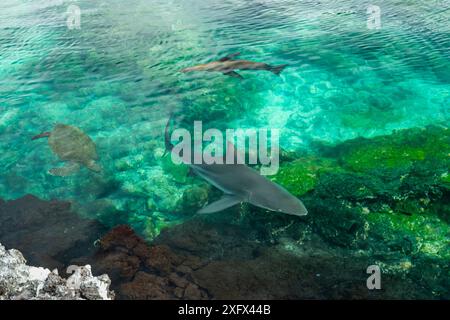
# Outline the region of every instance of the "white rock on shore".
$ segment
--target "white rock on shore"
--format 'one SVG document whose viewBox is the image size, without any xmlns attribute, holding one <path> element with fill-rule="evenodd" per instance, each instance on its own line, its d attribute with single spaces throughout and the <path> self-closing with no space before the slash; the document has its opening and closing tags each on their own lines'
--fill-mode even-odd
<svg viewBox="0 0 450 320">
<path fill-rule="evenodd" d="M 72 275 L 67 279 L 60 277 L 57 270 L 52 271 L 41 267 L 35 267 L 26 265 L 26 261 L 20 251 L 13 249 L 7 250 L 0 243 L 0 300 L 110 300 L 114 299 L 114 293 L 108 289 L 111 283 L 109 276 L 105 274 L 95 278 L 92 274 L 90 265 L 82 266 L 71 266 L 68 270 Z"/>
</svg>

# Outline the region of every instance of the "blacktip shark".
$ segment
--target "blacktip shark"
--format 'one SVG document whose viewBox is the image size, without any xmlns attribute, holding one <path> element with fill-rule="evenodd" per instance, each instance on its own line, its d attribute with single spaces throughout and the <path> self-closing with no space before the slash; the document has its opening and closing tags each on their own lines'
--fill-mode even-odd
<svg viewBox="0 0 450 320">
<path fill-rule="evenodd" d="M 216 61 L 211 62 L 190 67 L 180 70 L 184 73 L 197 71 L 214 72 L 220 72 L 225 75 L 241 79 L 244 78 L 238 73 L 234 70 L 263 70 L 270 71 L 278 76 L 284 68 L 288 66 L 287 64 L 276 66 L 272 66 L 268 64 L 264 63 L 254 62 L 246 60 L 233 60 L 233 58 L 240 55 L 240 53 L 234 53 L 226 56 Z"/>
<path fill-rule="evenodd" d="M 187 164 L 192 170 L 196 174 L 204 179 L 212 185 L 224 192 L 222 198 L 215 202 L 209 204 L 198 211 L 197 213 L 204 214 L 218 212 L 243 202 L 249 203 L 258 207 L 273 211 L 291 215 L 302 216 L 307 215 L 307 210 L 302 202 L 280 186 L 276 184 L 244 164 L 217 164 Z M 165 142 L 166 150 L 171 153 L 174 146 L 170 141 L 169 130 L 171 119 L 170 117 L 165 128 Z M 228 148 L 232 148 L 235 155 L 234 145 L 228 142 Z"/>
</svg>

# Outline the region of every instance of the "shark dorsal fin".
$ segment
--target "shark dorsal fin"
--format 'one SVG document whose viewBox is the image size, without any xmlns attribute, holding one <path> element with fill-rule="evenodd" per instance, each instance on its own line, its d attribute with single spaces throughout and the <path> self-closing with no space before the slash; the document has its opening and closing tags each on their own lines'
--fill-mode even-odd
<svg viewBox="0 0 450 320">
<path fill-rule="evenodd" d="M 222 62 L 230 60 L 235 57 L 239 56 L 240 54 L 240 52 L 236 52 L 238 53 L 233 53 L 226 56 L 220 59 L 219 61 Z"/>
</svg>

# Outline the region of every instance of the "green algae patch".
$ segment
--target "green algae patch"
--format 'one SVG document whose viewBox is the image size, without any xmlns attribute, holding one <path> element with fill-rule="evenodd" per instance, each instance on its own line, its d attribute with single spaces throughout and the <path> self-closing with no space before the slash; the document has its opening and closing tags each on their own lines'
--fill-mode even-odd
<svg viewBox="0 0 450 320">
<path fill-rule="evenodd" d="M 316 195 L 321 198 L 330 198 L 345 199 L 351 201 L 361 201 L 365 200 L 370 201 L 382 195 L 389 186 L 381 182 L 381 180 L 375 177 L 343 170 L 332 170 L 321 173 L 315 192 Z"/>
<path fill-rule="evenodd" d="M 427 215 L 419 214 L 407 215 L 395 213 L 377 213 L 373 212 L 366 215 L 366 218 L 369 224 L 369 233 L 376 239 L 378 238 L 394 250 L 399 250 L 409 254 L 424 254 L 450 260 L 450 226 L 438 217 L 433 215 Z"/>
<path fill-rule="evenodd" d="M 189 171 L 189 167 L 187 165 L 183 164 L 175 164 L 172 160 L 170 154 L 165 155 L 161 160 L 161 165 L 163 169 L 164 172 L 170 175 L 173 180 L 178 183 L 186 183 L 188 176 Z"/>
<path fill-rule="evenodd" d="M 143 225 L 143 229 L 141 232 L 144 237 L 147 241 L 151 241 L 155 239 L 163 230 L 168 229 L 184 222 L 182 219 L 174 220 L 170 220 L 162 214 L 158 213 L 153 213 L 152 217 L 148 217 L 145 221 Z"/>
<path fill-rule="evenodd" d="M 320 158 L 302 158 L 281 166 L 277 174 L 271 179 L 285 188 L 292 194 L 296 196 L 300 196 L 314 189 L 317 184 L 320 172 L 324 172 L 329 171 L 333 168 L 335 168 L 335 164 L 332 160 Z"/>
<path fill-rule="evenodd" d="M 369 144 L 366 146 L 355 150 L 343 158 L 344 165 L 356 171 L 364 171 L 368 169 L 373 169 L 382 167 L 387 168 L 391 168 L 408 166 L 412 164 L 412 161 L 423 160 L 425 159 L 424 151 L 402 146 L 400 150 L 397 146 L 388 145 L 382 146 L 377 146 L 374 148 Z"/>
<path fill-rule="evenodd" d="M 367 247 L 365 246 L 367 236 L 366 231 L 366 221 L 359 208 L 345 201 L 334 199 L 318 199 L 314 198 L 304 202 L 310 212 L 309 219 L 312 219 L 314 230 L 321 235 L 323 239 L 330 243 L 340 247 L 357 249 Z"/>
<path fill-rule="evenodd" d="M 336 147 L 336 149 L 340 162 L 344 167 L 352 170 L 361 172 L 368 171 L 375 169 L 392 169 L 409 167 L 416 162 L 427 160 L 437 160 L 448 161 L 450 156 L 450 131 L 446 128 L 432 126 L 425 129 L 415 129 L 403 130 L 395 132 L 392 135 L 382 136 L 370 139 L 360 138 L 346 142 Z"/>
<path fill-rule="evenodd" d="M 449 176 L 448 172 L 446 172 L 442 174 L 440 178 L 442 184 L 446 189 L 450 190 L 450 174 Z"/>
<path fill-rule="evenodd" d="M 180 206 L 179 210 L 186 214 L 186 213 L 190 212 L 194 213 L 197 211 L 207 203 L 209 197 L 209 193 L 210 189 L 207 184 L 204 184 L 200 186 L 196 185 L 193 185 L 187 188 L 183 194 L 183 196 L 180 202 Z"/>
</svg>

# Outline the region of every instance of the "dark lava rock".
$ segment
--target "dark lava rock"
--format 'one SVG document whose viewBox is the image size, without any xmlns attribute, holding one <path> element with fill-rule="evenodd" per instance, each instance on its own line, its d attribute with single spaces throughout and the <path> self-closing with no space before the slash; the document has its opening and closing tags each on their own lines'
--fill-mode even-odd
<svg viewBox="0 0 450 320">
<path fill-rule="evenodd" d="M 340 199 L 361 200 L 373 199 L 386 189 L 382 189 L 383 183 L 371 177 L 369 177 L 359 174 L 347 172 L 327 172 L 322 174 L 321 174 L 319 182 L 316 188 L 316 192 L 319 197 L 334 197 Z"/>
<path fill-rule="evenodd" d="M 159 237 L 153 243 L 160 245 L 166 245 L 174 250 L 206 259 L 216 259 L 225 258 L 231 256 L 238 258 L 252 256 L 254 251 L 257 247 L 256 237 L 255 232 L 244 226 L 239 226 L 219 222 L 209 221 L 205 219 L 195 218 L 184 223 L 162 231 Z"/>
<path fill-rule="evenodd" d="M 141 271 L 137 273 L 132 281 L 122 284 L 119 289 L 122 298 L 143 300 L 150 299 L 170 299 L 171 296 L 166 288 L 168 287 L 168 280 L 162 277 Z"/>
<path fill-rule="evenodd" d="M 110 231 L 98 241 L 99 249 L 92 255 L 87 255 L 81 258 L 72 261 L 73 264 L 91 264 L 95 273 L 100 274 L 105 273 L 109 275 L 114 287 L 117 283 L 131 280 L 142 267 L 145 261 L 150 255 L 150 249 L 144 240 L 137 236 L 131 228 L 125 225 L 120 225 Z"/>
<path fill-rule="evenodd" d="M 351 248 L 364 247 L 365 229 L 365 222 L 360 212 L 357 208 L 349 207 L 344 202 L 337 200 L 320 200 L 320 199 L 310 204 L 309 209 L 313 218 L 315 230 L 327 241 L 335 245 Z"/>
<path fill-rule="evenodd" d="M 183 262 L 178 261 L 172 264 L 172 273 L 169 278 L 175 273 L 184 280 L 194 284 L 202 292 L 207 293 L 207 298 L 218 299 L 370 299 L 419 298 L 430 297 L 430 293 L 410 277 L 405 278 L 403 273 L 395 273 L 383 275 L 383 290 L 368 291 L 366 284 L 367 276 L 366 270 L 368 266 L 383 261 L 382 257 L 377 260 L 369 254 L 364 254 L 358 250 L 352 251 L 346 248 L 332 247 L 316 235 L 301 244 L 290 239 L 281 239 L 277 244 L 263 243 L 254 239 L 245 232 L 238 232 L 234 226 L 234 232 L 226 231 L 230 227 L 203 221 L 199 219 L 194 219 L 177 228 L 173 228 L 164 233 L 157 241 L 166 244 L 164 253 L 184 258 Z M 198 297 L 188 285 L 182 296 L 177 296 L 178 290 L 173 290 L 173 298 L 188 298 L 187 294 L 193 298 Z M 201 238 L 205 236 L 211 241 L 211 245 L 206 242 L 184 242 L 180 239 Z M 398 253 L 395 262 L 401 261 L 404 256 Z M 191 264 L 193 255 L 201 264 Z M 226 246 L 218 246 L 218 239 L 222 239 Z M 186 267 L 187 273 L 179 272 L 182 266 Z M 220 255 L 213 255 L 213 251 L 220 249 Z M 181 281 L 183 287 L 187 282 Z"/>
<path fill-rule="evenodd" d="M 67 261 L 95 250 L 94 243 L 106 230 L 102 225 L 95 221 L 83 218 L 71 211 L 71 203 L 62 201 L 47 201 L 41 200 L 31 195 L 27 195 L 16 200 L 8 201 L 0 201 L 0 242 L 9 247 L 15 248 L 21 251 L 31 265 L 39 265 L 50 269 L 63 267 Z"/>
<path fill-rule="evenodd" d="M 387 254 L 382 252 L 376 255 L 337 246 L 331 246 L 315 234 L 302 243 L 297 242 L 290 238 L 284 238 L 273 244 L 261 242 L 243 228 L 216 223 L 199 218 L 195 218 L 180 225 L 164 231 L 153 245 L 137 250 L 145 242 L 137 237 L 132 230 L 124 225 L 114 229 L 101 240 L 98 254 L 88 259 L 96 272 L 106 272 L 104 266 L 111 262 L 110 273 L 120 275 L 123 268 L 134 275 L 118 276 L 112 284 L 118 299 L 399 299 L 435 298 L 428 287 L 436 287 L 430 280 L 436 275 L 432 272 L 419 279 L 420 270 L 405 262 L 405 271 L 401 270 L 405 255 L 400 252 Z M 368 265 L 383 264 L 382 290 L 368 290 L 366 285 Z M 441 268 L 435 280 L 443 284 L 447 269 Z M 120 254 L 124 262 L 120 263 L 110 258 Z M 130 269 L 131 261 L 139 261 L 139 264 Z M 417 264 L 423 267 L 424 260 L 419 258 Z M 445 298 L 445 292 L 443 288 L 440 293 Z"/>
<path fill-rule="evenodd" d="M 197 257 L 186 254 L 176 253 L 166 245 L 149 245 L 142 239 L 129 227 L 124 224 L 109 231 L 99 242 L 99 247 L 97 253 L 72 261 L 77 264 L 90 263 L 95 273 L 107 273 L 112 280 L 112 287 L 116 292 L 119 299 L 188 299 L 207 298 L 207 293 L 190 280 L 190 273 L 201 264 Z"/>
<path fill-rule="evenodd" d="M 448 285 L 449 269 L 442 261 L 416 252 L 412 239 L 401 236 L 402 242 L 391 242 L 383 238 L 384 229 L 374 230 L 381 238 L 367 237 L 366 222 L 359 211 L 339 199 L 320 199 L 308 204 L 311 218 L 294 222 L 281 218 L 276 224 L 285 224 L 286 228 L 268 228 L 261 232 L 255 229 L 265 228 L 262 222 L 254 223 L 258 218 L 270 224 L 271 219 L 262 212 L 251 212 L 237 224 L 229 217 L 195 217 L 184 223 L 165 230 L 150 244 L 143 240 L 129 226 L 121 225 L 111 230 L 97 241 L 96 250 L 74 250 L 80 238 L 70 233 L 56 241 L 50 228 L 63 224 L 55 217 L 57 212 L 74 226 L 84 226 L 80 230 L 90 230 L 82 223 L 88 223 L 70 212 L 70 205 L 62 202 L 46 202 L 28 196 L 23 204 L 15 202 L 0 202 L 2 235 L 18 230 L 20 237 L 28 240 L 29 255 L 34 254 L 35 259 L 58 259 L 62 257 L 74 257 L 69 264 L 90 264 L 95 275 L 107 273 L 112 281 L 111 288 L 115 291 L 117 299 L 432 299 L 449 297 Z M 382 290 L 367 290 L 367 267 L 374 264 L 382 266 Z M 24 216 L 28 211 L 47 221 L 36 219 L 34 223 L 17 221 L 11 213 Z M 273 235 L 270 239 L 260 238 L 270 229 Z M 47 227 L 48 238 L 36 229 Z M 36 241 L 40 245 L 38 250 L 33 246 Z M 48 221 L 55 221 L 54 225 L 48 226 Z M 22 234 L 21 226 L 27 227 Z M 289 236 L 298 233 L 297 237 Z"/>
</svg>

